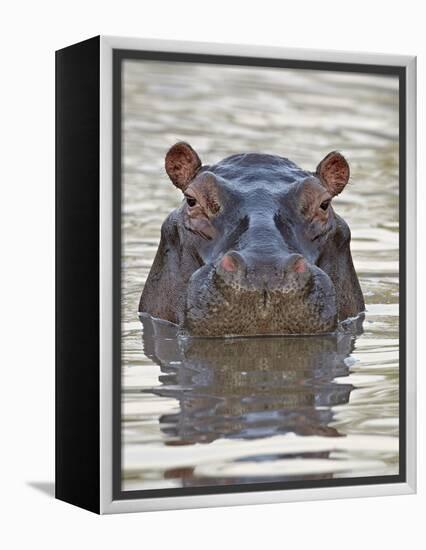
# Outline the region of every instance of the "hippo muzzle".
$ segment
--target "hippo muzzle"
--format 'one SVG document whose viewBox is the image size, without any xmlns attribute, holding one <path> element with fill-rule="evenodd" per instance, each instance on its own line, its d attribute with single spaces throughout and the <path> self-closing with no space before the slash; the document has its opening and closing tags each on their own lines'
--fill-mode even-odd
<svg viewBox="0 0 426 550">
<path fill-rule="evenodd" d="M 240 253 L 232 252 L 227 254 L 215 265 L 202 267 L 194 273 L 189 281 L 185 312 L 182 321 L 183 329 L 194 336 L 251 335 L 308 334 L 332 332 L 337 327 L 337 313 L 336 298 L 334 286 L 328 275 L 317 267 L 308 264 L 301 255 L 293 254 L 278 266 L 264 265 L 249 268 Z"/>
</svg>

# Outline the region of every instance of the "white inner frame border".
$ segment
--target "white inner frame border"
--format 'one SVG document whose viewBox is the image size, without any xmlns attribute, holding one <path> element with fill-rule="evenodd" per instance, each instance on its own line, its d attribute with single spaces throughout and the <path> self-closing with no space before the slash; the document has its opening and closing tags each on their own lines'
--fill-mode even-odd
<svg viewBox="0 0 426 550">
<path fill-rule="evenodd" d="M 416 492 L 416 57 L 412 56 L 301 49 L 292 49 L 263 46 L 177 41 L 100 36 L 100 270 L 100 488 L 100 510 L 102 514 L 254 504 L 408 494 Z M 113 260 L 112 255 L 113 223 L 112 161 L 113 157 L 112 132 L 112 73 L 114 49 L 159 51 L 252 57 L 287 59 L 293 60 L 402 66 L 406 68 L 406 296 L 406 477 L 406 483 L 396 483 L 318 488 L 263 491 L 113 500 L 113 473 L 112 469 L 113 445 L 112 420 L 113 364 L 112 345 L 113 323 L 112 317 L 113 307 Z"/>
</svg>

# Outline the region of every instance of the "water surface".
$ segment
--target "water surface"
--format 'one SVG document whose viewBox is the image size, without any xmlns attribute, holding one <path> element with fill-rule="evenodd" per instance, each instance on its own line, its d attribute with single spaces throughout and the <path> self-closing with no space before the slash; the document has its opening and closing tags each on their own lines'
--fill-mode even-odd
<svg viewBox="0 0 426 550">
<path fill-rule="evenodd" d="M 277 480 L 306 480 L 398 474 L 398 84 L 396 78 L 326 72 L 126 61 L 123 84 L 123 124 L 122 377 L 122 489 L 130 490 L 255 482 Z M 181 203 L 181 195 L 164 174 L 164 154 L 178 139 L 190 142 L 205 163 L 213 163 L 230 154 L 251 151 L 277 154 L 288 157 L 309 171 L 330 151 L 338 148 L 350 161 L 352 181 L 334 203 L 335 210 L 346 219 L 352 229 L 352 253 L 367 305 L 364 323 L 352 323 L 334 335 L 317 337 L 210 339 L 178 339 L 172 326 L 144 319 L 143 326 L 137 316 L 138 301 L 158 245 L 161 223 L 169 212 Z"/>
</svg>

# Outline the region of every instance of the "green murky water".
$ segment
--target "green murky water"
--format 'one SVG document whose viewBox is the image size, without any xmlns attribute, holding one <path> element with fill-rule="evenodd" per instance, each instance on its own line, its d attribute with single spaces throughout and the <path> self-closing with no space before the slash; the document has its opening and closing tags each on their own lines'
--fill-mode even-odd
<svg viewBox="0 0 426 550">
<path fill-rule="evenodd" d="M 398 84 L 396 78 L 323 72 L 127 61 L 124 69 L 122 320 L 122 438 L 123 490 L 130 490 L 282 480 L 303 480 L 398 474 Z M 157 248 L 162 220 L 182 199 L 163 171 L 165 150 L 178 140 L 190 141 L 205 163 L 213 163 L 228 155 L 248 151 L 273 153 L 288 157 L 304 168 L 312 171 L 327 152 L 338 148 L 350 162 L 353 181 L 335 202 L 335 210 L 344 217 L 352 229 L 352 253 L 368 309 L 361 334 L 353 327 L 335 337 L 233 339 L 213 341 L 178 341 L 170 328 L 146 321 L 144 330 L 137 316 L 138 300 Z"/>
</svg>

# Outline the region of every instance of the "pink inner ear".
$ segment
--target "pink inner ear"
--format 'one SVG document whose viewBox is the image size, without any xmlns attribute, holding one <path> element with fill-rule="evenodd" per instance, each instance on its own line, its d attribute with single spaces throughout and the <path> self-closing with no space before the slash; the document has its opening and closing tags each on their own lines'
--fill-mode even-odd
<svg viewBox="0 0 426 550">
<path fill-rule="evenodd" d="M 184 190 L 201 166 L 201 162 L 197 154 L 190 145 L 184 142 L 179 142 L 170 149 L 166 155 L 165 164 L 166 171 L 174 184 L 181 189 Z"/>
<path fill-rule="evenodd" d="M 345 158 L 339 152 L 332 152 L 322 160 L 317 169 L 317 173 L 324 184 L 333 196 L 337 195 L 342 192 L 348 181 L 350 173 L 349 166 Z"/>
</svg>

